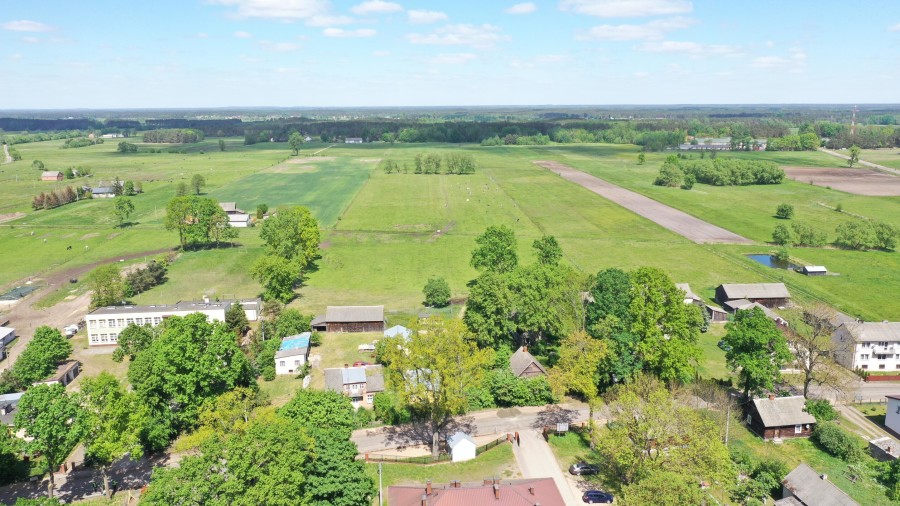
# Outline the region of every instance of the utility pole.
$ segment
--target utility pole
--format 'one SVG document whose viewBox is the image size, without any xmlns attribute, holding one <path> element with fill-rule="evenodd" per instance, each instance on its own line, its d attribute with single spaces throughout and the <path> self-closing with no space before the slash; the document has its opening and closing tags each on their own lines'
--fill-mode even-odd
<svg viewBox="0 0 900 506">
<path fill-rule="evenodd" d="M 383 506 L 382 485 L 382 462 L 379 462 L 378 466 L 379 474 L 379 506 Z"/>
<path fill-rule="evenodd" d="M 724 443 L 727 448 L 729 438 L 730 418 L 730 407 L 731 409 L 730 394 L 729 397 L 729 401 L 727 405 L 726 416 L 726 426 Z"/>
</svg>

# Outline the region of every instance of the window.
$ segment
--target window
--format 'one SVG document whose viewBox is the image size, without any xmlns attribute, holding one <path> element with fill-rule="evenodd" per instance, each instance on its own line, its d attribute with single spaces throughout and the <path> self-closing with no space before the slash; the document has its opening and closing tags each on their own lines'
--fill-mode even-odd
<svg viewBox="0 0 900 506">
<path fill-rule="evenodd" d="M 91 334 L 90 337 L 90 339 L 92 343 L 96 343 L 99 342 L 99 338 L 98 334 Z"/>
<path fill-rule="evenodd" d="M 279 362 L 279 365 L 283 367 L 284 365 L 285 367 L 285 360 L 284 362 L 283 360 Z"/>
<path fill-rule="evenodd" d="M 114 319 L 109 319 L 108 322 L 108 326 L 111 327 L 115 327 L 116 325 L 116 323 Z"/>
<path fill-rule="evenodd" d="M 879 364 L 879 369 L 885 369 L 885 364 Z"/>
<path fill-rule="evenodd" d="M 117 326 L 119 327 L 123 327 L 125 326 L 124 323 L 125 320 L 123 319 L 118 319 L 117 322 Z"/>
<path fill-rule="evenodd" d="M 794 432 L 796 434 L 800 434 L 802 431 L 802 424 L 800 425 L 795 425 Z"/>
<path fill-rule="evenodd" d="M 100 338 L 101 342 L 108 342 L 108 335 L 106 334 L 100 334 Z"/>
<path fill-rule="evenodd" d="M 299 363 L 302 362 L 298 359 L 294 361 L 294 365 L 296 366 L 301 364 Z"/>
<path fill-rule="evenodd" d="M 871 345 L 872 344 L 868 342 L 864 342 L 863 344 L 862 342 L 862 347 L 865 348 L 869 348 Z"/>
<path fill-rule="evenodd" d="M 375 394 L 367 394 L 366 399 L 366 400 L 369 404 L 373 403 L 374 395 Z M 898 408 L 898 412 L 900 412 L 900 408 Z"/>
<path fill-rule="evenodd" d="M 863 360 L 867 360 L 871 357 L 870 356 L 869 354 L 862 354 L 861 356 L 860 354 L 860 359 Z"/>
<path fill-rule="evenodd" d="M 142 326 L 144 322 L 143 318 L 138 318 L 136 319 L 136 323 L 138 326 Z"/>
<path fill-rule="evenodd" d="M 868 369 L 868 365 L 863 365 L 860 367 L 864 370 L 867 370 Z"/>
<path fill-rule="evenodd" d="M 134 319 L 132 318 L 127 318 L 126 321 L 127 324 L 129 325 L 134 323 Z"/>
<path fill-rule="evenodd" d="M 154 317 L 153 320 L 153 325 L 159 325 L 161 321 L 161 318 L 159 317 Z"/>
<path fill-rule="evenodd" d="M 898 405 L 896 412 L 898 414 L 900 414 L 900 405 Z"/>
</svg>

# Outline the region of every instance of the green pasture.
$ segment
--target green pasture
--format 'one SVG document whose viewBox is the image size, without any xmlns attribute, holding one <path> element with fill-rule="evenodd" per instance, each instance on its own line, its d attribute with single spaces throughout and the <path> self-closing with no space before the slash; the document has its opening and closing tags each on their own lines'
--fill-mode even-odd
<svg viewBox="0 0 900 506">
<path fill-rule="evenodd" d="M 866 161 L 877 164 L 896 169 L 900 169 L 900 149 L 896 148 L 888 148 L 886 149 L 869 149 L 861 150 L 860 155 L 860 159 Z"/>
</svg>

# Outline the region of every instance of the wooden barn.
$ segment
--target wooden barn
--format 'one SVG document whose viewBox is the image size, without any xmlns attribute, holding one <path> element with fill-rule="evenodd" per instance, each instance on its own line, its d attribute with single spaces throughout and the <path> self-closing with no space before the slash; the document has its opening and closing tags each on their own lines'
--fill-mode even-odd
<svg viewBox="0 0 900 506">
<path fill-rule="evenodd" d="M 716 288 L 716 299 L 721 304 L 731 301 L 745 299 L 751 302 L 756 302 L 762 305 L 770 308 L 775 307 L 782 307 L 790 305 L 791 296 L 786 287 L 783 283 L 756 283 L 754 284 L 723 284 Z"/>
<path fill-rule="evenodd" d="M 746 421 L 751 429 L 767 441 L 810 436 L 816 424 L 815 418 L 804 410 L 806 400 L 803 396 L 777 397 L 770 394 L 767 398 L 755 399 L 746 406 Z"/>
<path fill-rule="evenodd" d="M 325 315 L 318 316 L 311 322 L 312 330 L 330 332 L 383 332 L 385 328 L 384 306 L 328 306 Z"/>
</svg>

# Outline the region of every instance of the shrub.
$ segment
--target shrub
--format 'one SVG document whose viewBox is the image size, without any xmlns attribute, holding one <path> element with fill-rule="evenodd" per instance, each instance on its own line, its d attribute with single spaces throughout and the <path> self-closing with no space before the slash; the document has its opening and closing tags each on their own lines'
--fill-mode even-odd
<svg viewBox="0 0 900 506">
<path fill-rule="evenodd" d="M 826 237 L 824 233 L 816 230 L 807 224 L 800 222 L 794 222 L 790 225 L 795 235 L 795 241 L 796 245 L 814 247 L 822 246 L 826 242 Z"/>
<path fill-rule="evenodd" d="M 812 439 L 824 451 L 847 462 L 854 462 L 860 460 L 865 456 L 865 452 L 859 439 L 855 436 L 850 434 L 842 429 L 833 422 L 818 423 L 812 435 Z"/>
<path fill-rule="evenodd" d="M 837 226 L 835 230 L 837 236 L 835 240 L 835 244 L 849 249 L 864 250 L 874 247 L 876 240 L 874 228 L 871 223 L 866 221 L 855 220 L 842 223 Z"/>
<path fill-rule="evenodd" d="M 793 237 L 791 231 L 788 227 L 782 224 L 778 224 L 775 228 L 772 235 L 773 243 L 782 246 L 792 245 Z"/>
<path fill-rule="evenodd" d="M 775 216 L 780 219 L 791 219 L 794 214 L 794 208 L 792 205 L 785 203 L 781 203 L 777 208 Z"/>
<path fill-rule="evenodd" d="M 685 175 L 679 166 L 676 156 L 670 155 L 660 169 L 658 176 L 654 182 L 654 185 L 672 187 L 677 187 L 681 185 Z"/>
<path fill-rule="evenodd" d="M 430 278 L 426 284 L 423 290 L 425 296 L 424 305 L 432 307 L 444 307 L 450 304 L 451 293 L 449 285 L 444 278 Z"/>
<path fill-rule="evenodd" d="M 805 406 L 806 411 L 816 419 L 817 423 L 829 422 L 838 419 L 838 413 L 827 399 L 810 399 L 806 401 Z"/>
<path fill-rule="evenodd" d="M 693 185 L 695 184 L 696 180 L 695 176 L 692 174 L 686 174 L 683 181 L 681 185 L 681 189 L 688 190 L 692 189 Z"/>
</svg>

